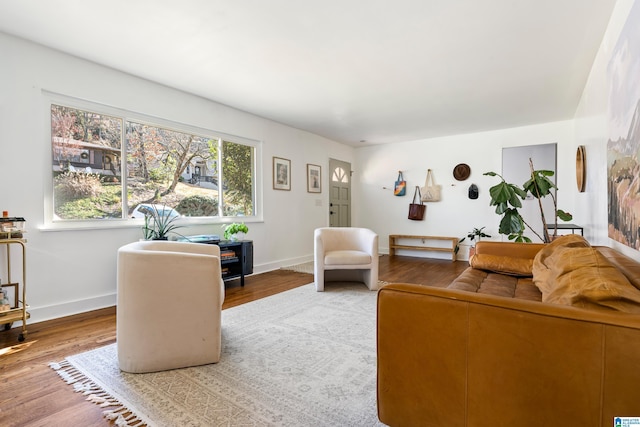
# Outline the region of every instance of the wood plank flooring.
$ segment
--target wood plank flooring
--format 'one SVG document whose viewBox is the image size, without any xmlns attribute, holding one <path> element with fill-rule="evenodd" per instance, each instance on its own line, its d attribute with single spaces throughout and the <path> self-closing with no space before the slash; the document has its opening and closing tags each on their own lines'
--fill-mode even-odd
<svg viewBox="0 0 640 427">
<path fill-rule="evenodd" d="M 28 337 L 24 343 L 18 343 L 17 338 L 21 328 L 0 332 L 0 426 L 103 426 L 114 425 L 102 417 L 103 409 L 86 401 L 84 396 L 73 392 L 72 387 L 60 380 L 56 373 L 47 366 L 49 362 L 62 361 L 65 357 L 115 342 L 115 306 L 81 314 L 39 323 L 28 324 Z M 438 286 L 445 286 L 466 268 L 468 263 L 398 256 L 392 257 L 380 256 L 379 279 L 388 282 L 402 282 Z M 262 298 L 313 282 L 313 275 L 280 270 L 245 277 L 245 287 L 240 287 L 238 279 L 227 284 L 224 309 Z"/>
</svg>

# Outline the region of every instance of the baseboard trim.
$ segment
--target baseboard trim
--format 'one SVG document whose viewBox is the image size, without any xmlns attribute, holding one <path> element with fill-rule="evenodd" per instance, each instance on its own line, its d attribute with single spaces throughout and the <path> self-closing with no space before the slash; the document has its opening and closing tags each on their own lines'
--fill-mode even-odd
<svg viewBox="0 0 640 427">
<path fill-rule="evenodd" d="M 27 310 L 31 316 L 27 323 L 27 327 L 31 323 L 35 323 L 59 318 L 91 311 L 108 307 L 115 306 L 117 299 L 117 293 L 113 293 L 85 299 L 38 307 L 33 307 Z M 21 325 L 21 322 L 17 322 L 14 326 Z"/>
<path fill-rule="evenodd" d="M 299 257 L 282 260 L 272 263 L 262 264 L 258 266 L 254 266 L 254 274 L 264 273 L 267 272 L 277 270 L 281 268 L 313 261 L 313 255 L 309 255 L 307 256 Z"/>
<path fill-rule="evenodd" d="M 30 318 L 27 323 L 27 326 L 32 323 L 36 323 L 73 315 L 104 308 L 115 306 L 117 302 L 117 293 L 115 292 L 109 294 L 78 300 L 36 307 L 32 307 L 27 310 L 30 314 Z M 259 274 L 280 269 L 282 267 L 299 264 L 313 260 L 313 255 L 298 257 L 260 265 L 254 265 L 254 274 Z M 22 326 L 22 321 L 14 322 L 13 327 Z"/>
</svg>

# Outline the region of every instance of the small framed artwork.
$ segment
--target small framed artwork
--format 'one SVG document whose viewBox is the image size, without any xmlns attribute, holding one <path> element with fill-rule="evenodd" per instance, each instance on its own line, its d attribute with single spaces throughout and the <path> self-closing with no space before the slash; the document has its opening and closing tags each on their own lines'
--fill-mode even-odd
<svg viewBox="0 0 640 427">
<path fill-rule="evenodd" d="M 307 192 L 312 193 L 321 193 L 321 166 L 311 164 L 307 164 Z"/>
<path fill-rule="evenodd" d="M 280 190 L 291 190 L 291 161 L 287 159 L 277 157 L 273 157 L 273 189 Z"/>
</svg>

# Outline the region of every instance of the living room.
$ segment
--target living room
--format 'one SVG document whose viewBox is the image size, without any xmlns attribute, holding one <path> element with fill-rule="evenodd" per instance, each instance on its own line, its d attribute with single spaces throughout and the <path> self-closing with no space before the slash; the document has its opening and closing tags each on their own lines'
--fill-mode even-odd
<svg viewBox="0 0 640 427">
<path fill-rule="evenodd" d="M 633 2 L 618 1 L 573 117 L 552 122 L 387 144 L 368 145 L 358 148 L 253 115 L 5 34 L 1 35 L 3 57 L 9 66 L 2 69 L 4 115 L 1 133 L 4 142 L 2 175 L 6 183 L 19 181 L 21 185 L 5 185 L 3 189 L 3 210 L 25 218 L 28 232 L 29 302 L 33 321 L 49 319 L 115 304 L 115 252 L 118 247 L 142 237 L 139 224 L 105 228 L 50 226 L 43 204 L 51 203 L 51 175 L 45 165 L 50 162 L 50 149 L 45 91 L 115 107 L 261 141 L 263 155 L 257 171 L 262 178 L 257 196 L 265 208 L 249 225 L 249 237 L 254 241 L 254 269 L 257 273 L 311 260 L 313 229 L 328 224 L 328 191 L 316 194 L 306 192 L 306 163 L 316 164 L 322 167 L 323 190 L 327 188 L 329 158 L 351 162 L 353 173 L 352 206 L 352 224 L 373 229 L 381 236 L 381 253 L 387 251 L 385 239 L 390 234 L 462 236 L 475 227 L 485 226 L 488 233 L 498 238 L 497 227 L 499 220 L 489 205 L 488 188 L 496 182 L 494 178 L 483 176 L 484 171 L 501 171 L 501 152 L 503 147 L 557 143 L 559 204 L 574 215 L 574 222 L 585 228 L 585 236 L 594 244 L 610 244 L 638 259 L 637 252 L 611 241 L 607 234 L 606 146 L 607 77 L 606 70 L 610 54 Z M 390 191 L 399 169 L 403 171 L 410 194 L 415 185 L 423 185 L 427 169 L 432 169 L 437 183 L 443 185 L 443 202 L 429 204 L 424 222 L 406 221 L 409 197 L 393 197 Z M 276 191 L 271 188 L 271 163 L 274 156 L 291 160 L 291 191 Z M 576 190 L 574 161 L 576 148 L 581 145 L 586 146 L 587 160 L 586 191 L 582 193 Z M 188 234 L 222 234 L 221 224 L 189 226 Z M 467 163 L 471 169 L 469 180 L 461 183 L 454 179 L 451 172 L 457 163 Z M 469 200 L 466 190 L 471 182 L 479 187 L 479 199 Z M 291 215 L 290 206 L 296 206 L 296 215 Z M 308 236 L 294 240 L 290 236 Z"/>
<path fill-rule="evenodd" d="M 172 88 L 168 82 L 158 83 L 98 64 L 95 57 L 83 59 L 0 31 L 0 48 L 4 66 L 0 69 L 2 164 L 0 173 L 4 181 L 1 200 L 3 210 L 27 220 L 28 296 L 32 323 L 115 305 L 116 297 L 116 249 L 142 237 L 140 223 L 98 228 L 91 225 L 59 226 L 45 216 L 45 206 L 51 203 L 51 144 L 48 138 L 49 121 L 46 92 L 153 116 L 260 141 L 262 153 L 257 170 L 261 180 L 257 194 L 263 208 L 258 217 L 247 221 L 254 246 L 254 273 L 262 273 L 313 259 L 313 229 L 328 225 L 329 211 L 328 176 L 329 158 L 350 162 L 353 170 L 352 224 L 374 230 L 380 235 L 380 253 L 388 252 L 386 237 L 391 234 L 462 236 L 475 227 L 482 227 L 498 241 L 498 217 L 489 205 L 488 190 L 496 181 L 482 173 L 501 170 L 501 154 L 504 147 L 557 143 L 559 204 L 574 215 L 573 222 L 584 227 L 584 235 L 592 244 L 610 246 L 639 261 L 639 252 L 608 238 L 607 156 L 609 76 L 607 71 L 616 43 L 635 2 L 631 0 L 617 0 L 592 66 L 587 72 L 574 115 L 554 120 L 383 144 L 349 145 Z M 428 204 L 425 221 L 415 222 L 405 219 L 413 186 L 423 185 L 427 169 L 433 169 L 437 183 L 443 186 L 443 201 Z M 273 156 L 291 160 L 291 191 L 274 191 L 271 186 Z M 578 192 L 575 181 L 575 151 L 582 144 L 587 152 L 586 192 Z M 306 191 L 306 163 L 322 166 L 322 193 L 314 194 Z M 222 223 L 200 224 L 189 225 L 187 234 L 222 234 Z M 398 171 L 402 169 L 410 195 L 396 198 L 391 192 Z M 461 183 L 453 178 L 452 169 L 461 162 L 471 166 L 470 180 Z M 466 194 L 470 183 L 479 186 L 479 198 L 471 201 Z"/>
</svg>

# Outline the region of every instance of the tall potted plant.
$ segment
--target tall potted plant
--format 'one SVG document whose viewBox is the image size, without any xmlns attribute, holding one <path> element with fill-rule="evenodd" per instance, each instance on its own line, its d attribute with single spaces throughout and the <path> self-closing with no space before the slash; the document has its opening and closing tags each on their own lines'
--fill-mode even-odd
<svg viewBox="0 0 640 427">
<path fill-rule="evenodd" d="M 542 241 L 547 243 L 552 240 L 548 230 L 548 223 L 543 211 L 542 198 L 550 196 L 553 203 L 554 215 L 553 222 L 555 226 L 553 235 L 554 239 L 557 234 L 557 220 L 568 221 L 572 219 L 572 215 L 558 208 L 555 192 L 558 187 L 548 178 L 554 175 L 554 171 L 544 170 L 535 170 L 531 159 L 529 159 L 530 169 L 530 179 L 525 182 L 522 187 L 506 182 L 502 176 L 494 172 L 487 172 L 483 175 L 500 177 L 501 182 L 490 188 L 489 192 L 491 197 L 490 206 L 496 206 L 495 212 L 502 217 L 499 228 L 499 233 L 507 235 L 509 240 L 520 242 L 531 242 L 531 239 L 523 235 L 526 226 Z M 542 236 L 524 220 L 518 210 L 522 205 L 521 200 L 525 199 L 529 193 L 538 200 L 538 202 L 543 230 Z"/>
</svg>

